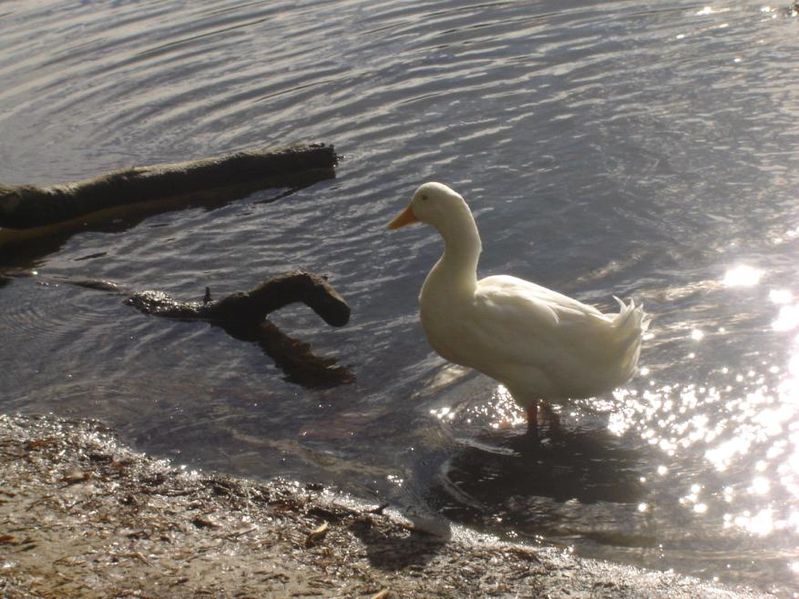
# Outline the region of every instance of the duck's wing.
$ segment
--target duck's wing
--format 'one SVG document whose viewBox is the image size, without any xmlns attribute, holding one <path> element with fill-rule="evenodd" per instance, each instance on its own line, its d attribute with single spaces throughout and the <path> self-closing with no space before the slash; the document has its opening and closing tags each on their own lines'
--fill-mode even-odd
<svg viewBox="0 0 799 599">
<path fill-rule="evenodd" d="M 479 281 L 475 297 L 477 309 L 487 314 L 496 311 L 503 312 L 497 317 L 515 323 L 526 322 L 533 328 L 567 327 L 599 325 L 608 325 L 612 319 L 594 307 L 547 288 L 525 280 L 510 276 L 500 275 L 485 278 Z"/>
<path fill-rule="evenodd" d="M 495 276 L 480 280 L 475 296 L 472 315 L 463 325 L 469 328 L 465 335 L 478 347 L 498 363 L 512 364 L 551 369 L 552 362 L 563 365 L 584 359 L 595 360 L 591 355 L 607 344 L 608 333 L 612 330 L 612 319 L 591 306 L 530 282 L 507 276 Z"/>
</svg>

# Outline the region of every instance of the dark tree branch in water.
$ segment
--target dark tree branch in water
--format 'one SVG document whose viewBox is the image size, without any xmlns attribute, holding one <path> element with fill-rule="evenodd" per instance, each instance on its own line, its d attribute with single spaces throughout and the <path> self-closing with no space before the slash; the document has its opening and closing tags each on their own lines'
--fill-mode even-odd
<svg viewBox="0 0 799 599">
<path fill-rule="evenodd" d="M 302 302 L 312 309 L 331 326 L 342 326 L 348 323 L 350 312 L 349 306 L 324 277 L 303 271 L 294 271 L 267 280 L 250 291 L 234 293 L 218 301 L 209 299 L 210 293 L 206 289 L 206 300 L 202 302 L 187 302 L 176 300 L 161 291 L 144 291 L 135 294 L 125 302 L 149 314 L 189 320 L 198 319 L 220 324 L 228 323 L 255 324 L 262 322 L 268 314 L 291 303 Z"/>
<path fill-rule="evenodd" d="M 95 212 L 125 205 L 149 202 L 245 184 L 256 184 L 259 188 L 301 185 L 321 178 L 333 176 L 337 158 L 333 146 L 317 144 L 274 151 L 266 150 L 250 150 L 217 157 L 180 163 L 145 166 L 112 172 L 95 178 L 65 184 L 43 187 L 30 185 L 12 186 L 0 185 L 0 226 L 21 229 L 55 224 Z"/>
<path fill-rule="evenodd" d="M 315 356 L 310 345 L 287 336 L 265 318 L 269 313 L 295 302 L 305 303 L 331 326 L 344 326 L 349 320 L 350 308 L 337 291 L 322 276 L 296 270 L 268 280 L 248 292 L 235 293 L 217 301 L 212 300 L 207 289 L 205 301 L 179 301 L 160 291 L 146 291 L 135 294 L 125 302 L 148 314 L 186 320 L 204 320 L 221 327 L 234 338 L 257 343 L 286 375 L 287 380 L 308 387 L 325 387 L 352 382 L 355 377 L 349 369 L 337 365 L 334 359 Z"/>
</svg>

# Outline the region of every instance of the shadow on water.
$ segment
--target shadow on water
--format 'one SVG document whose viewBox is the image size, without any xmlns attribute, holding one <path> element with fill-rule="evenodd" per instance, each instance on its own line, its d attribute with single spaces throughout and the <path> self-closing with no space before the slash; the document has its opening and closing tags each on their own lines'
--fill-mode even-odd
<svg viewBox="0 0 799 599">
<path fill-rule="evenodd" d="M 432 486 L 429 499 L 433 505 L 448 517 L 466 524 L 491 528 L 501 521 L 503 529 L 510 528 L 535 534 L 546 532 L 566 503 L 575 502 L 583 505 L 601 503 L 636 504 L 646 495 L 640 476 L 647 458 L 642 451 L 625 447 L 622 439 L 602 430 L 561 430 L 553 437 L 537 439 L 517 431 L 490 431 L 468 442 L 443 465 L 438 479 Z"/>
</svg>

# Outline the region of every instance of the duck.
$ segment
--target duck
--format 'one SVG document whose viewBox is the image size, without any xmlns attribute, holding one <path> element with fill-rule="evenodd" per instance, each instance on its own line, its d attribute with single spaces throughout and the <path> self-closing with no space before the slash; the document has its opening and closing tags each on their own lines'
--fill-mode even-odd
<svg viewBox="0 0 799 599">
<path fill-rule="evenodd" d="M 431 224 L 444 239 L 443 253 L 424 280 L 419 296 L 420 322 L 430 346 L 447 361 L 479 371 L 503 385 L 527 416 L 527 433 L 537 434 L 539 405 L 553 415 L 552 404 L 563 405 L 574 399 L 592 398 L 611 391 L 629 381 L 636 373 L 644 335 L 652 319 L 631 299 L 628 304 L 614 296 L 619 308 L 619 313 L 603 313 L 597 308 L 535 283 L 509 275 L 492 275 L 478 280 L 477 270 L 482 244 L 474 216 L 463 197 L 446 185 L 438 182 L 427 182 L 418 187 L 407 206 L 389 222 L 388 228 L 394 230 L 415 223 Z"/>
</svg>

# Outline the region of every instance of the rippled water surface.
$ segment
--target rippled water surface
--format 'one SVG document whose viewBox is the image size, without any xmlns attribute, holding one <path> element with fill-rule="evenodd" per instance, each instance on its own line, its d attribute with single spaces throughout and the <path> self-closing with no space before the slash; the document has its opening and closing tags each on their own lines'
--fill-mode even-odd
<svg viewBox="0 0 799 599">
<path fill-rule="evenodd" d="M 247 148 L 305 141 L 329 141 L 343 156 L 336 178 L 297 190 L 266 190 L 214 208 L 166 212 L 108 231 L 83 232 L 22 265 L 35 276 L 10 278 L 0 289 L 0 408 L 102 418 L 139 448 L 193 465 L 257 477 L 280 475 L 321 481 L 422 514 L 436 514 L 507 537 L 572 546 L 578 553 L 792 593 L 799 571 L 799 82 L 799 20 L 786 5 L 761 2 L 385 2 L 74 2 L 10 0 L 0 6 L 0 182 L 53 184 L 129 165 L 183 160 Z M 655 318 L 643 352 L 641 374 L 617 393 L 564 409 L 562 434 L 537 445 L 524 438 L 519 412 L 490 379 L 448 367 L 426 344 L 415 312 L 418 289 L 441 248 L 436 234 L 422 226 L 388 234 L 384 226 L 422 180 L 449 182 L 472 203 L 484 240 L 481 272 L 520 275 L 610 309 L 612 294 L 641 299 Z M 218 297 L 297 266 L 327 274 L 354 309 L 350 325 L 333 330 L 302 306 L 282 310 L 273 320 L 283 331 L 352 369 L 358 380 L 348 385 L 314 391 L 289 382 L 257 345 L 235 340 L 218 327 L 144 316 L 122 304 L 122 296 L 72 285 L 70 279 L 109 279 L 131 289 L 155 288 L 196 300 L 208 285 Z M 4 265 L 22 260 L 2 249 Z"/>
</svg>

